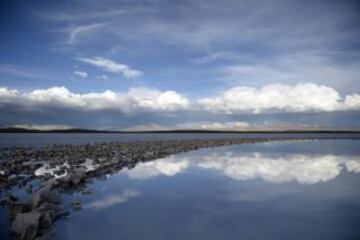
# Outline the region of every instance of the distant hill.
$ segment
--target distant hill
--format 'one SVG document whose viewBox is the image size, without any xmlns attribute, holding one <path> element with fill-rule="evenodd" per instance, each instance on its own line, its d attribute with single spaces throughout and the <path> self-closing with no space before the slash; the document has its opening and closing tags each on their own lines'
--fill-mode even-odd
<svg viewBox="0 0 360 240">
<path fill-rule="evenodd" d="M 240 130 L 242 131 L 236 130 L 237 131 L 225 130 L 215 130 L 193 129 L 186 129 L 164 130 L 160 130 L 138 131 L 108 131 L 104 130 L 84 129 L 76 128 L 70 129 L 48 130 L 42 130 L 30 129 L 22 128 L 10 127 L 8 128 L 0 128 L 0 133 L 360 133 L 360 129 L 310 129 L 312 130 L 306 129 L 290 129 L 286 130 L 268 129 Z"/>
</svg>

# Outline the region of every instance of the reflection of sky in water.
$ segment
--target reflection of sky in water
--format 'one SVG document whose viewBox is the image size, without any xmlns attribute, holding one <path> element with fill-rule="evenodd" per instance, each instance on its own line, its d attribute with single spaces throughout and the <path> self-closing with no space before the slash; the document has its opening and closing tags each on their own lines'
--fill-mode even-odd
<svg viewBox="0 0 360 240">
<path fill-rule="evenodd" d="M 140 192 L 131 189 L 127 189 L 122 192 L 123 193 L 117 194 L 109 195 L 105 197 L 95 201 L 89 203 L 84 206 L 84 208 L 100 209 L 110 207 L 117 204 L 125 203 L 130 199 L 139 195 L 140 195 Z"/>
<path fill-rule="evenodd" d="M 110 177 L 105 181 L 95 181 L 92 187 L 96 190 L 94 195 L 79 196 L 83 203 L 83 210 L 72 213 L 71 219 L 59 222 L 57 239 L 217 239 L 358 239 L 360 232 L 357 228 L 360 224 L 360 143 L 356 141 L 343 141 L 339 144 L 335 141 L 321 141 L 319 142 L 304 142 L 261 144 L 222 147 L 181 154 L 156 161 L 138 164 L 134 169 L 123 171 Z M 66 196 L 65 201 L 69 201 L 75 196 Z"/>
<path fill-rule="evenodd" d="M 258 152 L 248 155 L 240 156 L 231 152 L 217 152 L 199 157 L 195 156 L 181 157 L 174 156 L 153 162 L 139 164 L 136 169 L 125 171 L 131 178 L 138 179 L 146 179 L 160 175 L 173 176 L 187 170 L 189 168 L 193 168 L 214 169 L 227 176 L 236 180 L 249 180 L 258 178 L 268 182 L 281 183 L 292 181 L 309 184 L 330 180 L 338 176 L 343 169 L 356 173 L 360 172 L 360 157 L 353 157 L 329 155 L 288 154 L 280 157 L 264 155 Z"/>
</svg>

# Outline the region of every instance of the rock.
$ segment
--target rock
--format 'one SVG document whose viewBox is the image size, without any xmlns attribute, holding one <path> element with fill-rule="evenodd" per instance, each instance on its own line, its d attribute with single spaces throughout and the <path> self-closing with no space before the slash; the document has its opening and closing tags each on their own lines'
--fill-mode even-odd
<svg viewBox="0 0 360 240">
<path fill-rule="evenodd" d="M 41 236 L 35 238 L 35 240 L 49 240 L 53 239 L 54 232 L 49 232 L 51 233 L 47 233 Z"/>
<path fill-rule="evenodd" d="M 38 231 L 39 235 L 45 235 L 45 234 L 50 232 L 53 228 L 53 224 L 51 216 L 49 212 L 46 212 L 42 214 L 39 221 L 39 229 Z"/>
<path fill-rule="evenodd" d="M 74 199 L 71 203 L 72 207 L 76 210 L 80 210 L 82 208 L 81 201 L 77 199 L 75 201 Z"/>
<path fill-rule="evenodd" d="M 65 210 L 63 206 L 58 204 L 48 203 L 43 203 L 38 209 L 39 212 L 44 213 L 48 213 L 52 220 L 53 221 L 55 221 L 60 218 L 65 216 L 69 215 L 69 212 Z"/>
<path fill-rule="evenodd" d="M 14 218 L 17 214 L 22 213 L 28 212 L 31 211 L 31 204 L 27 203 L 15 203 L 10 206 L 10 217 Z"/>
<path fill-rule="evenodd" d="M 94 190 L 92 189 L 86 189 L 81 192 L 83 195 L 89 194 L 93 194 L 94 192 Z"/>
<path fill-rule="evenodd" d="M 58 204 L 62 203 L 61 202 L 61 198 L 60 193 L 56 190 L 51 190 L 52 187 L 54 183 L 52 182 L 48 182 L 50 183 L 45 184 L 42 188 L 35 193 L 31 199 L 31 201 L 33 208 L 37 208 L 40 204 L 44 202 L 48 202 Z"/>
<path fill-rule="evenodd" d="M 20 213 L 16 215 L 15 219 L 12 224 L 11 228 L 12 232 L 18 235 L 21 235 L 21 239 L 33 239 L 36 237 L 38 229 L 39 224 L 39 220 L 41 215 L 39 212 L 35 211 L 30 211 L 32 212 L 24 213 Z"/>
<path fill-rule="evenodd" d="M 73 173 L 71 175 L 71 182 L 73 185 L 77 185 L 81 182 L 82 182 L 83 179 L 86 173 L 85 170 L 81 169 L 75 169 Z"/>
<path fill-rule="evenodd" d="M 69 184 L 71 183 L 71 176 L 72 178 L 71 174 L 69 174 L 65 175 L 65 176 L 58 179 L 60 183 Z"/>
<path fill-rule="evenodd" d="M 26 192 L 29 193 L 33 193 L 32 184 L 29 184 L 25 189 Z"/>
<path fill-rule="evenodd" d="M 12 205 L 18 200 L 15 196 L 11 195 L 10 195 L 3 197 L 0 201 L 0 206 L 11 205 Z"/>
</svg>

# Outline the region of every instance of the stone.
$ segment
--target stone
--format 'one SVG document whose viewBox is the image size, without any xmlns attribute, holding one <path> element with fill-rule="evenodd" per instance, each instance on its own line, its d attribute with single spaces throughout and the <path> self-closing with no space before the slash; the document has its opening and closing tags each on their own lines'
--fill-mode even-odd
<svg viewBox="0 0 360 240">
<path fill-rule="evenodd" d="M 82 208 L 81 201 L 77 199 L 75 201 L 74 199 L 71 203 L 72 207 L 76 210 L 80 210 Z"/>
<path fill-rule="evenodd" d="M 49 212 L 46 212 L 42 214 L 39 221 L 39 229 L 38 231 L 39 235 L 43 235 L 50 232 L 53 227 L 53 224 L 52 219 Z"/>
<path fill-rule="evenodd" d="M 62 205 L 58 204 L 48 203 L 43 203 L 38 209 L 39 212 L 44 213 L 48 213 L 52 220 L 53 221 L 54 221 L 62 217 L 69 215 L 69 212 L 65 210 L 65 209 Z"/>
<path fill-rule="evenodd" d="M 81 192 L 83 195 L 93 194 L 94 192 L 94 190 L 92 189 L 86 189 Z"/>
<path fill-rule="evenodd" d="M 15 203 L 18 199 L 14 196 L 13 195 L 9 195 L 4 197 L 0 200 L 0 206 L 11 205 Z"/>
<path fill-rule="evenodd" d="M 37 208 L 40 204 L 44 202 L 48 202 L 58 204 L 62 203 L 61 202 L 61 198 L 60 193 L 56 190 L 51 190 L 54 184 L 54 181 L 49 181 L 51 182 L 46 183 L 43 187 L 36 192 L 35 193 L 31 199 L 31 201 L 33 208 Z"/>
<path fill-rule="evenodd" d="M 35 211 L 31 211 L 31 212 L 24 213 L 20 213 L 16 215 L 15 219 L 12 224 L 11 228 L 12 232 L 18 235 L 21 235 L 21 239 L 33 239 L 36 237 L 38 229 L 39 224 L 39 220 L 41 215 L 39 212 Z"/>
<path fill-rule="evenodd" d="M 29 184 L 25 189 L 26 192 L 29 193 L 33 193 L 32 184 Z"/>
<path fill-rule="evenodd" d="M 13 219 L 17 214 L 31 211 L 31 204 L 27 203 L 15 203 L 11 205 L 10 206 L 10 215 Z"/>
<path fill-rule="evenodd" d="M 86 173 L 85 170 L 81 169 L 75 169 L 73 173 L 71 175 L 71 182 L 73 185 L 77 185 L 81 182 L 82 182 L 83 179 Z"/>
</svg>

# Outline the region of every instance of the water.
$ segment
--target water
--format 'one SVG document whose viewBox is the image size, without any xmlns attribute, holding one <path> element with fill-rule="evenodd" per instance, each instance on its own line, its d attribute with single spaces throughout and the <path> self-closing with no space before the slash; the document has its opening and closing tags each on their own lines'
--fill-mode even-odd
<svg viewBox="0 0 360 240">
<path fill-rule="evenodd" d="M 50 144 L 84 144 L 98 142 L 125 141 L 150 140 L 188 139 L 192 139 L 227 138 L 261 138 L 265 137 L 278 138 L 287 138 L 291 137 L 295 138 L 304 137 L 316 137 L 325 138 L 329 137 L 344 138 L 360 138 L 360 133 L 342 133 L 338 134 L 324 133 L 320 134 L 314 133 L 303 133 L 299 134 L 285 133 L 200 133 L 202 134 L 194 133 L 105 133 L 63 133 L 65 134 L 57 133 L 42 133 L 38 134 L 30 133 L 0 133 L 0 148 L 11 147 L 17 146 L 18 147 L 41 147 Z"/>
<path fill-rule="evenodd" d="M 82 210 L 71 212 L 71 219 L 65 219 L 56 223 L 57 228 L 55 239 L 317 239 L 360 239 L 360 146 L 360 140 L 333 140 L 301 141 L 274 142 L 238 145 L 204 149 L 176 155 L 146 163 L 140 163 L 134 169 L 124 170 L 109 177 L 104 181 L 97 180 L 88 187 L 95 190 L 94 195 L 67 194 L 63 196 L 64 205 L 68 208 L 75 197 L 82 201 Z M 0 212 L 2 233 L 1 239 L 5 238 L 7 222 L 3 220 L 6 213 Z"/>
</svg>

